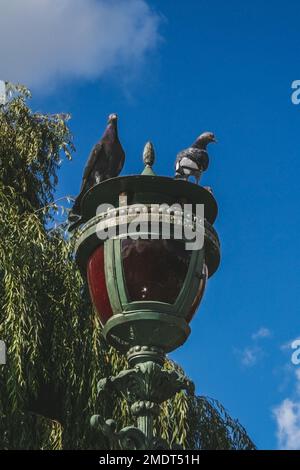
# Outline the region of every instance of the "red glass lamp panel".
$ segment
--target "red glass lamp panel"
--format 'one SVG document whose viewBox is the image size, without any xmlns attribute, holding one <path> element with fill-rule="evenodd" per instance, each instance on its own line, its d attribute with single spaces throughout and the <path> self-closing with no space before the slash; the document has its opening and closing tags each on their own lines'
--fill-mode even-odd
<svg viewBox="0 0 300 470">
<path fill-rule="evenodd" d="M 172 240 L 140 240 L 124 239 L 121 243 L 121 249 L 125 281 L 130 302 L 131 301 L 157 301 L 172 304 L 176 301 L 184 282 L 188 270 L 191 253 L 185 249 L 185 245 L 182 241 Z"/>
<path fill-rule="evenodd" d="M 104 261 L 104 245 L 100 245 L 94 252 L 90 257 L 88 262 L 87 269 L 87 275 L 90 294 L 94 305 L 100 318 L 102 325 L 104 325 L 107 321 L 113 314 L 108 294 L 106 283 Z"/>
</svg>

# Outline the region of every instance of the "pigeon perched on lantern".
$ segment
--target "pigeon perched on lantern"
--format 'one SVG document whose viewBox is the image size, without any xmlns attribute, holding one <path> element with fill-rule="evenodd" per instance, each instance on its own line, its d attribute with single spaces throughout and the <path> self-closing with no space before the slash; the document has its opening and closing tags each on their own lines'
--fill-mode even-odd
<svg viewBox="0 0 300 470">
<path fill-rule="evenodd" d="M 90 154 L 84 170 L 81 187 L 79 194 L 76 198 L 74 205 L 69 215 L 69 219 L 72 220 L 72 218 L 80 215 L 80 209 L 81 201 L 85 193 L 92 187 L 101 182 L 119 175 L 123 167 L 125 159 L 125 154 L 118 137 L 117 121 L 118 119 L 117 114 L 110 114 L 108 117 L 108 121 L 107 126 L 102 137 L 94 146 Z"/>
<path fill-rule="evenodd" d="M 209 143 L 216 143 L 217 141 L 214 134 L 211 132 L 205 132 L 201 134 L 191 146 L 183 150 L 177 154 L 175 165 L 175 178 L 187 180 L 191 175 L 195 178 L 197 185 L 203 172 L 208 168 L 209 162 L 209 157 L 206 148 Z"/>
</svg>

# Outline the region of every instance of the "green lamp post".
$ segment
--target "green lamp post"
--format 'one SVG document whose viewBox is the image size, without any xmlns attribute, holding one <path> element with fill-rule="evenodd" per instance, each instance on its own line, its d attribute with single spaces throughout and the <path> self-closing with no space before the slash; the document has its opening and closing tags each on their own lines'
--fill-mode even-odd
<svg viewBox="0 0 300 470">
<path fill-rule="evenodd" d="M 192 394 L 194 386 L 186 377 L 177 372 L 163 369 L 165 354 L 174 350 L 185 342 L 191 332 L 189 324 L 201 301 L 207 280 L 217 270 L 220 260 L 219 240 L 213 224 L 217 215 L 217 204 L 211 192 L 204 188 L 188 182 L 155 175 L 152 169 L 154 161 L 153 144 L 147 143 L 144 152 L 145 169 L 141 175 L 118 177 L 102 182 L 88 191 L 82 202 L 82 224 L 77 233 L 75 253 L 77 262 L 83 275 L 87 277 L 91 297 L 100 319 L 106 341 L 128 357 L 129 368 L 116 376 L 102 379 L 97 386 L 99 394 L 114 390 L 127 395 L 136 424 L 117 431 L 117 424 L 111 419 L 104 423 L 99 415 L 92 416 L 91 425 L 100 427 L 110 440 L 111 449 L 167 449 L 167 443 L 153 434 L 153 420 L 159 413 L 159 405 L 182 389 Z M 191 246 L 191 233 L 198 241 L 197 245 Z M 204 214 L 198 212 L 199 207 L 204 208 Z"/>
</svg>

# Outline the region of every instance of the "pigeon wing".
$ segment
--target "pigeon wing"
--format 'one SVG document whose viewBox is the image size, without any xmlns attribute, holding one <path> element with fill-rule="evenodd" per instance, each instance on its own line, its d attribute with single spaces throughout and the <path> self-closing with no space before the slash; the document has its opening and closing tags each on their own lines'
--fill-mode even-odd
<svg viewBox="0 0 300 470">
<path fill-rule="evenodd" d="M 95 145 L 90 153 L 87 163 L 84 170 L 82 182 L 80 190 L 80 192 L 83 190 L 92 172 L 95 168 L 97 163 L 97 167 L 98 171 L 103 167 L 105 167 L 105 151 L 104 146 L 102 141 L 101 141 L 96 144 Z"/>
<path fill-rule="evenodd" d="M 197 163 L 189 158 L 185 157 L 183 157 L 180 162 L 180 167 L 188 169 L 195 171 L 199 171 L 199 167 Z"/>
<path fill-rule="evenodd" d="M 186 156 L 191 160 L 195 162 L 202 171 L 204 171 L 208 168 L 209 160 L 208 153 L 204 150 L 203 149 L 189 148 L 186 152 Z"/>
</svg>

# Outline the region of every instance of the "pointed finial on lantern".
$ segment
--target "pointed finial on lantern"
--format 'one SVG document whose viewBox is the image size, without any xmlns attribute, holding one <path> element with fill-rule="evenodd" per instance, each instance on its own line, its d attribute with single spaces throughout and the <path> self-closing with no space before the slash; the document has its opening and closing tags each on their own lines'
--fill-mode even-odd
<svg viewBox="0 0 300 470">
<path fill-rule="evenodd" d="M 145 145 L 143 152 L 143 160 L 145 167 L 143 172 L 141 173 L 144 175 L 148 175 L 152 176 L 156 174 L 151 170 L 155 160 L 155 154 L 154 147 L 152 143 L 153 142 L 148 141 Z"/>
</svg>

